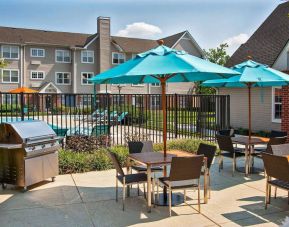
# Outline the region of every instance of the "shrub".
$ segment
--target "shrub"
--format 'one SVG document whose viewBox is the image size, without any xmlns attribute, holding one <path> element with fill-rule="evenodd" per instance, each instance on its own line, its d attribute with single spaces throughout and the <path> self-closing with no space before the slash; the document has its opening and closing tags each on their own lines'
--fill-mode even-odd
<svg viewBox="0 0 289 227">
<path fill-rule="evenodd" d="M 95 137 L 95 136 L 75 135 L 73 136 L 68 136 L 66 140 L 66 147 L 69 151 L 70 150 L 77 152 L 87 152 L 89 153 L 97 150 L 103 147 L 111 145 L 110 144 L 110 140 L 108 136 L 106 135 L 102 135 Z"/>
<path fill-rule="evenodd" d="M 176 140 L 172 140 L 167 142 L 167 150 L 181 150 L 186 151 L 191 153 L 195 153 L 196 152 L 198 148 L 200 143 L 210 144 L 213 145 L 217 145 L 214 143 L 202 140 L 196 139 L 178 139 Z M 155 151 L 159 151 L 163 150 L 163 144 L 161 143 L 159 144 L 154 144 L 154 149 Z"/>
<path fill-rule="evenodd" d="M 95 150 L 88 151 L 82 152 L 84 151 L 79 152 L 74 150 L 59 150 L 59 162 L 60 174 L 82 173 L 89 171 L 96 171 L 105 170 L 113 168 L 113 166 L 108 155 L 108 150 L 115 153 L 123 166 L 125 166 L 128 153 L 128 148 L 120 145 L 109 148 L 110 149 L 102 147 Z M 209 144 L 213 144 L 206 141 L 199 140 L 193 139 L 182 139 L 178 140 L 168 141 L 167 145 L 168 149 L 175 149 L 182 150 L 190 152 L 195 152 L 201 142 Z M 154 151 L 161 151 L 163 148 L 163 144 L 154 144 Z M 79 146 L 75 144 L 75 147 Z"/>
</svg>

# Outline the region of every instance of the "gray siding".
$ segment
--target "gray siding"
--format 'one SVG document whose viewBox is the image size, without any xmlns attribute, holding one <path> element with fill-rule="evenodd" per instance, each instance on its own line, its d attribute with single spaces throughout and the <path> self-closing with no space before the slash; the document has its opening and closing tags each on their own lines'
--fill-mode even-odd
<svg viewBox="0 0 289 227">
<path fill-rule="evenodd" d="M 14 89 L 18 88 L 21 84 L 21 72 L 22 74 L 21 65 L 21 48 L 19 45 L 19 60 L 10 60 L 8 59 L 6 60 L 8 64 L 6 67 L 7 70 L 11 69 L 12 70 L 18 70 L 19 74 L 19 83 L 3 83 L 2 75 L 2 71 L 0 71 L 0 91 L 3 92 L 7 92 L 13 89 Z M 0 47 L 1 53 L 2 55 L 2 46 L 0 43 Z M 10 44 L 6 44 L 4 45 L 8 45 Z M 13 45 L 11 46 L 15 46 L 17 45 Z"/>
<path fill-rule="evenodd" d="M 275 130 L 281 130 L 281 124 L 272 122 L 272 88 L 252 88 L 252 130 L 255 131 L 262 130 L 266 131 Z M 230 120 L 232 128 L 248 128 L 248 90 L 245 88 L 236 88 L 232 89 L 226 88 L 219 88 L 219 94 L 223 94 L 230 95 Z"/>
<path fill-rule="evenodd" d="M 73 78 L 72 71 L 72 63 L 57 63 L 55 60 L 55 51 L 58 49 L 68 50 L 70 49 L 59 47 L 60 48 L 54 47 L 48 47 L 38 46 L 38 48 L 46 49 L 45 50 L 45 57 L 43 58 L 35 57 L 31 57 L 30 54 L 30 48 L 37 48 L 37 46 L 25 46 L 25 76 L 24 80 L 25 82 L 25 86 L 32 87 L 36 87 L 35 84 L 41 84 L 49 82 L 53 82 L 63 93 L 71 93 L 72 91 Z M 56 72 L 67 72 L 71 73 L 71 85 L 60 85 L 56 84 Z M 35 80 L 31 79 L 31 71 L 43 71 L 45 72 L 45 76 L 44 80 Z M 36 61 L 40 63 L 41 64 L 31 64 Z M 71 55 L 72 57 L 72 53 L 71 51 Z"/>
</svg>

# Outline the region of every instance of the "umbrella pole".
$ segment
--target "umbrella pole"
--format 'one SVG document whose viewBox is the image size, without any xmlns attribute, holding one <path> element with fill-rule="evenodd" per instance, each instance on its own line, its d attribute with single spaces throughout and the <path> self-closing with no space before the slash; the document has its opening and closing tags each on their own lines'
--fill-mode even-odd
<svg viewBox="0 0 289 227">
<path fill-rule="evenodd" d="M 251 140 L 251 90 L 252 84 L 250 83 L 247 84 L 248 90 L 248 113 L 249 111 L 248 116 L 248 124 L 249 136 L 249 140 Z"/>
<path fill-rule="evenodd" d="M 163 120 L 163 143 L 164 157 L 166 157 L 167 153 L 167 145 L 166 147 L 167 139 L 167 122 L 166 105 L 166 82 L 165 78 L 162 78 L 161 82 L 162 92 L 162 104 Z"/>
</svg>

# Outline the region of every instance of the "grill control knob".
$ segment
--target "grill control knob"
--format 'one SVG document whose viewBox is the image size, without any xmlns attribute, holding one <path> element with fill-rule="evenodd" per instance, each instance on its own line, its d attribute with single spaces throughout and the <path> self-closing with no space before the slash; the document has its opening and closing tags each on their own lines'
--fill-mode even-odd
<svg viewBox="0 0 289 227">
<path fill-rule="evenodd" d="M 43 147 L 41 148 L 45 148 L 45 144 L 41 146 Z"/>
</svg>

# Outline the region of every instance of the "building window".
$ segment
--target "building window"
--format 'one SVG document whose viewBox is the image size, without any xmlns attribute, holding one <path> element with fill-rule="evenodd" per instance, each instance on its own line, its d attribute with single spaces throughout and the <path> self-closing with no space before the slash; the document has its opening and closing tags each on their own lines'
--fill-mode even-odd
<svg viewBox="0 0 289 227">
<path fill-rule="evenodd" d="M 272 90 L 272 122 L 274 122 L 281 123 L 282 105 L 282 88 L 280 87 L 273 87 Z"/>
<path fill-rule="evenodd" d="M 56 75 L 56 84 L 61 85 L 70 85 L 71 83 L 71 74 L 68 72 L 57 72 Z"/>
<path fill-rule="evenodd" d="M 89 79 L 93 77 L 94 75 L 94 73 L 92 72 L 82 72 L 81 75 L 81 84 L 84 85 L 89 85 L 93 83 L 87 79 Z"/>
<path fill-rule="evenodd" d="M 112 55 L 112 64 L 120 64 L 125 62 L 125 54 L 121 53 L 119 53 L 113 52 Z"/>
<path fill-rule="evenodd" d="M 142 106 L 144 102 L 143 97 L 144 96 L 133 96 L 132 99 L 132 105 L 138 107 Z"/>
<path fill-rule="evenodd" d="M 43 80 L 44 78 L 44 72 L 42 71 L 31 71 L 31 80 Z"/>
<path fill-rule="evenodd" d="M 36 48 L 32 48 L 30 49 L 31 51 L 31 57 L 45 57 L 45 49 Z"/>
<path fill-rule="evenodd" d="M 3 45 L 2 48 L 2 57 L 6 59 L 19 59 L 19 47 L 17 46 L 13 46 Z"/>
<path fill-rule="evenodd" d="M 71 61 L 71 52 L 68 50 L 56 50 L 56 62 L 61 63 L 70 63 Z"/>
<path fill-rule="evenodd" d="M 154 95 L 152 96 L 151 97 L 151 105 L 153 108 L 157 108 L 161 106 L 160 105 L 161 101 L 160 103 L 161 97 L 158 95 Z"/>
<path fill-rule="evenodd" d="M 81 62 L 84 63 L 94 63 L 94 51 L 84 50 L 82 51 L 81 52 Z"/>
<path fill-rule="evenodd" d="M 151 86 L 154 87 L 160 87 L 160 83 L 152 83 Z"/>
<path fill-rule="evenodd" d="M 2 82 L 5 83 L 19 83 L 19 72 L 18 70 L 14 70 L 4 69 L 2 74 Z"/>
</svg>

